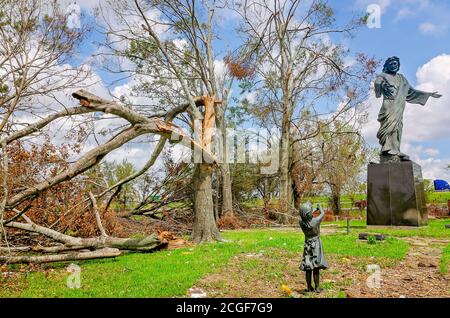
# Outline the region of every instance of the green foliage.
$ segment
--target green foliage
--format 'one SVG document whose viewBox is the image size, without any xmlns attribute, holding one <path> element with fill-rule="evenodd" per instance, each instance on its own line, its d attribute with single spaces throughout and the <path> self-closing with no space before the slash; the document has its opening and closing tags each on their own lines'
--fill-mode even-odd
<svg viewBox="0 0 450 318">
<path fill-rule="evenodd" d="M 434 191 L 433 182 L 432 180 L 428 179 L 424 179 L 423 182 L 424 186 L 424 190 L 427 192 L 431 192 Z"/>
<path fill-rule="evenodd" d="M 324 24 L 330 24 L 334 22 L 335 21 L 334 16 L 334 10 L 324 1 L 320 1 L 316 3 L 315 3 L 313 9 L 317 11 L 320 15 L 320 21 Z"/>
<path fill-rule="evenodd" d="M 239 82 L 238 86 L 241 90 L 241 94 L 244 94 L 246 92 L 250 92 L 254 84 L 252 80 L 248 78 L 244 78 Z"/>
<path fill-rule="evenodd" d="M 368 13 L 364 14 L 361 18 L 360 16 L 359 23 L 363 25 L 367 24 L 368 20 L 370 16 L 370 13 Z"/>
<path fill-rule="evenodd" d="M 376 239 L 375 235 L 369 235 L 367 239 L 367 243 L 372 245 L 377 243 L 376 240 Z"/>
<path fill-rule="evenodd" d="M 226 117 L 227 127 L 231 128 L 235 128 L 245 123 L 246 116 L 248 113 L 246 110 L 246 104 L 247 100 L 243 101 L 241 101 L 242 105 L 236 98 L 233 98 L 233 101 L 237 103 L 235 105 L 231 105 L 227 107 Z"/>
<path fill-rule="evenodd" d="M 9 89 L 8 85 L 4 84 L 1 84 L 0 82 L 0 94 L 6 94 L 9 90 Z"/>
</svg>

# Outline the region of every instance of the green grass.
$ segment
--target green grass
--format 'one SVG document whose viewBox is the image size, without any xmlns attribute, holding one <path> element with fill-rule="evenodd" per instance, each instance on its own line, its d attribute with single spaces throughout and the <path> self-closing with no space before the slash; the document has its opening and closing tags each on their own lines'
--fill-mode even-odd
<svg viewBox="0 0 450 318">
<path fill-rule="evenodd" d="M 439 219 L 435 220 L 430 220 L 428 225 L 423 227 L 406 229 L 407 228 L 388 228 L 390 227 L 382 228 L 366 228 L 366 220 L 352 220 L 350 223 L 350 229 L 351 233 L 358 233 L 363 232 L 384 234 L 392 236 L 401 237 L 428 237 L 437 238 L 450 239 L 450 229 L 445 228 L 445 224 L 449 223 L 449 219 Z M 337 222 L 331 222 L 331 224 L 338 224 L 340 228 L 345 229 L 346 227 L 346 221 L 341 221 Z"/>
<path fill-rule="evenodd" d="M 440 272 L 443 274 L 447 274 L 450 263 L 450 244 L 448 244 L 443 250 L 443 252 L 440 261 Z"/>
<path fill-rule="evenodd" d="M 450 191 L 446 191 L 448 192 L 428 192 L 426 193 L 427 197 L 427 202 L 430 203 L 447 203 L 448 200 L 450 200 Z"/>
<path fill-rule="evenodd" d="M 0 297 L 184 297 L 188 289 L 203 276 L 216 272 L 225 266 L 232 256 L 242 253 L 267 253 L 274 250 L 283 250 L 301 254 L 303 235 L 300 231 L 264 230 L 226 231 L 223 236 L 230 241 L 225 243 L 205 244 L 190 248 L 157 252 L 149 254 L 129 254 L 113 259 L 78 262 L 81 267 L 81 289 L 71 289 L 66 287 L 66 280 L 69 274 L 66 270 L 67 264 L 59 264 L 47 265 L 52 271 L 23 274 L 17 282 L 17 288 L 13 289 L 0 288 Z M 371 245 L 357 241 L 355 234 L 349 236 L 341 235 L 331 235 L 322 237 L 326 254 L 336 254 L 344 256 L 368 256 L 383 259 L 403 259 L 408 251 L 408 246 L 405 242 L 393 238 L 384 243 Z M 0 284 L 4 278 L 0 278 Z"/>
<path fill-rule="evenodd" d="M 337 254 L 344 256 L 357 256 L 382 257 L 401 259 L 405 256 L 408 250 L 408 243 L 392 238 L 388 239 L 387 242 L 370 245 L 365 242 L 361 242 L 357 240 L 357 234 L 348 235 L 327 235 L 321 237 L 324 247 L 326 253 Z M 269 247 L 275 247 L 282 248 L 289 251 L 296 251 L 300 253 L 302 249 L 303 239 L 303 234 L 299 231 L 285 231 L 263 230 L 255 231 L 251 230 L 245 231 L 231 231 L 226 233 L 225 237 L 230 238 L 253 251 L 259 251 Z"/>
</svg>

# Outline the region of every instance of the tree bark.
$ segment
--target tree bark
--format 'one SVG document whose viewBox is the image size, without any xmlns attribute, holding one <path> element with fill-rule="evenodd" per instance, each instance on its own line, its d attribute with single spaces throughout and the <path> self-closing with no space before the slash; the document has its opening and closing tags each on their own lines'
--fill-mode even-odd
<svg viewBox="0 0 450 318">
<path fill-rule="evenodd" d="M 291 200 L 291 194 L 290 196 L 291 186 L 289 174 L 290 134 L 290 115 L 286 110 L 283 115 L 282 129 L 281 134 L 280 157 L 280 189 L 279 210 L 280 214 L 277 215 L 277 221 L 282 224 L 286 224 L 288 220 L 287 216 L 290 210 Z"/>
<path fill-rule="evenodd" d="M 222 215 L 229 214 L 233 214 L 233 206 L 231 177 L 229 165 L 230 160 L 228 150 L 227 138 L 224 111 L 228 105 L 224 97 L 221 105 L 216 108 L 217 117 L 216 115 L 216 122 L 218 130 L 221 135 L 220 141 L 221 158 L 220 169 L 222 185 L 221 189 L 222 191 Z"/>
<path fill-rule="evenodd" d="M 232 190 L 232 186 L 230 172 L 229 164 L 228 163 L 224 163 L 221 167 L 222 181 L 222 215 L 229 214 L 233 215 L 232 214 L 234 213 L 233 209 Z"/>
<path fill-rule="evenodd" d="M 337 215 L 341 215 L 342 209 L 341 210 L 340 195 L 340 191 L 339 191 L 334 187 L 332 187 L 332 208 L 333 212 Z"/>
<path fill-rule="evenodd" d="M 214 219 L 214 209 L 212 197 L 211 176 L 212 172 L 212 168 L 210 164 L 200 163 L 196 165 L 193 178 L 194 182 L 194 221 L 193 230 L 191 238 L 195 243 L 208 242 L 216 240 L 222 240 L 222 239 Z"/>
</svg>

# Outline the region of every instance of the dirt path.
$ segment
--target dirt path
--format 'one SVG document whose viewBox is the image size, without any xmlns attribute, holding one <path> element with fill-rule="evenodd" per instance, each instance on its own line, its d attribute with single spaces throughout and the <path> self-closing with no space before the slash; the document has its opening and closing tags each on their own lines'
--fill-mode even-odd
<svg viewBox="0 0 450 318">
<path fill-rule="evenodd" d="M 410 244 L 410 249 L 407 256 L 399 265 L 392 268 L 381 269 L 380 276 L 381 279 L 379 288 L 368 288 L 366 281 L 360 282 L 355 286 L 346 292 L 349 297 L 418 297 L 422 298 L 427 297 L 450 297 L 450 278 L 448 274 L 444 276 L 439 271 L 439 263 L 443 248 L 449 241 L 424 238 L 403 238 Z M 372 285 L 376 287 L 376 283 Z"/>
<path fill-rule="evenodd" d="M 200 291 L 208 297 L 247 297 L 251 298 L 268 297 L 286 297 L 286 292 L 282 290 L 281 285 L 286 284 L 292 292 L 291 297 L 355 297 L 362 298 L 395 297 L 439 297 L 450 298 L 450 275 L 442 275 L 439 271 L 439 265 L 442 249 L 449 241 L 424 238 L 405 238 L 411 247 L 407 256 L 402 262 L 386 259 L 380 264 L 376 264 L 374 258 L 352 257 L 347 258 L 337 255 L 326 255 L 331 268 L 322 272 L 321 281 L 325 291 L 319 294 L 311 293 L 304 296 L 301 292 L 306 288 L 304 276 L 298 269 L 299 255 L 281 250 L 275 250 L 254 254 L 241 254 L 232 258 L 228 265 L 218 273 L 205 277 L 194 286 L 195 290 Z M 370 273 L 366 271 L 368 264 L 380 265 L 379 278 L 377 282 L 377 272 Z"/>
</svg>

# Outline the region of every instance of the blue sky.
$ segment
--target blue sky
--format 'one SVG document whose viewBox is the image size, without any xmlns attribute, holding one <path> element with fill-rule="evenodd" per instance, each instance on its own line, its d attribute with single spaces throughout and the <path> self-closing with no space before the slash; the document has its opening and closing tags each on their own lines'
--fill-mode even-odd
<svg viewBox="0 0 450 318">
<path fill-rule="evenodd" d="M 405 114 L 403 151 L 411 156 L 413 160 L 422 165 L 425 177 L 450 179 L 450 171 L 445 169 L 450 160 L 450 11 L 450 1 L 446 0 L 329 0 L 329 4 L 333 7 L 338 22 L 346 22 L 356 14 L 366 12 L 369 5 L 379 4 L 381 28 L 360 27 L 354 34 L 354 38 L 344 40 L 344 44 L 354 53 L 361 52 L 381 60 L 394 55 L 399 56 L 401 60 L 401 71 L 412 85 L 424 90 L 437 90 L 444 95 L 443 99 L 430 101 L 426 106 L 408 105 Z M 369 106 L 369 122 L 364 131 L 365 138 L 373 145 L 378 145 L 375 137 L 379 124 L 375 120 L 382 102 L 372 96 L 367 102 Z M 237 44 L 235 33 L 236 20 L 231 17 L 226 17 L 221 24 L 222 43 L 220 47 L 224 53 Z M 87 57 L 98 47 L 93 43 L 100 39 L 98 34 L 93 34 L 82 50 L 82 56 Z M 80 0 L 78 3 L 88 17 L 99 1 Z M 99 70 L 95 70 L 105 83 L 111 82 L 112 76 Z M 125 85 L 125 81 L 115 85 Z"/>
</svg>

